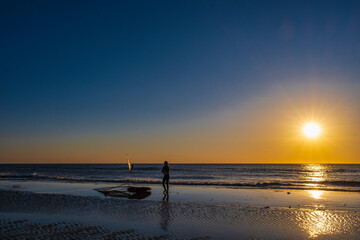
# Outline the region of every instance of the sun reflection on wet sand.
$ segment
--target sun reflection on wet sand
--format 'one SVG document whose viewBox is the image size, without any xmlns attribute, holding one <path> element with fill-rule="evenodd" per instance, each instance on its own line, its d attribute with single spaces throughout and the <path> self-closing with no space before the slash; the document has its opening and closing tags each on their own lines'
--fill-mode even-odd
<svg viewBox="0 0 360 240">
<path fill-rule="evenodd" d="M 319 199 L 323 198 L 321 196 L 324 192 L 325 191 L 317 190 L 308 190 L 308 191 L 314 199 Z"/>
<path fill-rule="evenodd" d="M 330 212 L 318 210 L 314 210 L 308 214 L 307 213 L 301 224 L 303 229 L 307 231 L 309 235 L 310 238 L 315 238 L 319 236 L 320 235 L 329 235 L 338 233 L 341 231 L 345 231 L 347 227 L 347 225 L 352 223 L 343 220 L 346 220 L 344 219 L 338 219 L 339 216 Z"/>
<path fill-rule="evenodd" d="M 302 228 L 308 232 L 310 238 L 315 238 L 321 235 L 333 234 L 340 231 L 343 227 L 339 222 L 336 215 L 334 215 L 330 212 L 319 210 L 314 210 L 305 215 L 301 222 Z M 317 182 L 325 181 L 326 177 L 326 166 L 317 164 L 310 164 L 305 166 L 305 170 L 307 170 L 306 180 L 309 181 L 308 186 L 315 188 L 319 187 L 319 184 Z M 308 190 L 311 197 L 317 200 L 322 199 L 321 195 L 325 192 L 321 190 Z"/>
</svg>

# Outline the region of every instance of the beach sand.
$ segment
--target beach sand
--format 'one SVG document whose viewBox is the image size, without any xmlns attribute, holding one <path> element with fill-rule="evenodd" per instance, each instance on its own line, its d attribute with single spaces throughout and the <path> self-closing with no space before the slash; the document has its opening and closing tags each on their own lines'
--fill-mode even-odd
<svg viewBox="0 0 360 240">
<path fill-rule="evenodd" d="M 61 193 L 50 193 L 23 191 L 21 185 L 17 185 L 15 190 L 0 190 L 0 239 L 134 239 L 360 239 L 360 214 L 357 209 L 339 210 L 313 207 L 309 208 L 295 207 L 249 206 L 233 203 L 215 203 L 203 201 L 171 201 L 177 196 L 176 189 L 170 192 L 170 201 L 158 199 L 130 200 L 95 195 L 87 195 L 80 191 L 80 195 L 72 195 Z M 238 193 L 240 189 L 232 189 Z M 258 192 L 262 190 L 247 190 Z M 358 192 L 351 195 L 358 196 Z M 152 194 L 153 198 L 157 194 Z"/>
</svg>

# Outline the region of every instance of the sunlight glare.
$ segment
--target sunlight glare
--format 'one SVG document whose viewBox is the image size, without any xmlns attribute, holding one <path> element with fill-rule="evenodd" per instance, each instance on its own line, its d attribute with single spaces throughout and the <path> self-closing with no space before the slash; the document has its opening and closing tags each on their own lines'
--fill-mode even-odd
<svg viewBox="0 0 360 240">
<path fill-rule="evenodd" d="M 321 196 L 324 192 L 325 191 L 315 190 L 310 190 L 308 191 L 314 199 L 319 199 L 323 198 Z"/>
<path fill-rule="evenodd" d="M 312 138 L 310 139 L 317 138 L 321 133 L 321 128 L 317 123 L 311 122 L 309 122 L 305 124 L 303 128 L 303 134 L 308 138 Z"/>
</svg>

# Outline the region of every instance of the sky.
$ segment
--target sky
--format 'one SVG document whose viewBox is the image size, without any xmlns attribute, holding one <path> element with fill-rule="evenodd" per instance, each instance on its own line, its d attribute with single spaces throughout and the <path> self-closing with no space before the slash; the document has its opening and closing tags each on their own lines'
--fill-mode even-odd
<svg viewBox="0 0 360 240">
<path fill-rule="evenodd" d="M 18 1 L 2 0 L 0 4 L 0 163 L 124 163 L 127 152 L 134 163 L 159 163 L 166 160 L 172 163 L 360 163 L 360 106 L 360 1 L 257 1 L 42 1 Z M 301 132 L 302 125 L 310 121 L 317 122 L 323 130 L 319 139 L 307 140 Z"/>
</svg>

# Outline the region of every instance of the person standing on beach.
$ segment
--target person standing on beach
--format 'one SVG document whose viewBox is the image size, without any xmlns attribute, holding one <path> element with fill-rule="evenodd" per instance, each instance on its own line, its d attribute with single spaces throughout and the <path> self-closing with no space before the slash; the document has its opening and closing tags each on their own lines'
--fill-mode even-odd
<svg viewBox="0 0 360 240">
<path fill-rule="evenodd" d="M 165 160 L 164 165 L 162 169 L 163 174 L 164 174 L 162 183 L 164 188 L 164 193 L 168 193 L 169 187 L 169 168 L 167 160 L 166 162 Z"/>
</svg>

